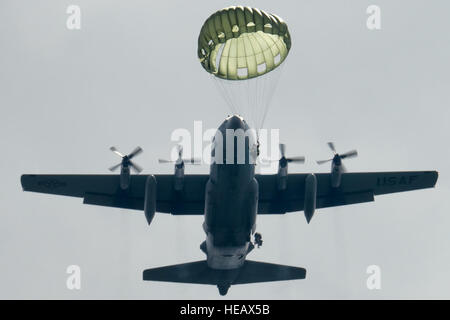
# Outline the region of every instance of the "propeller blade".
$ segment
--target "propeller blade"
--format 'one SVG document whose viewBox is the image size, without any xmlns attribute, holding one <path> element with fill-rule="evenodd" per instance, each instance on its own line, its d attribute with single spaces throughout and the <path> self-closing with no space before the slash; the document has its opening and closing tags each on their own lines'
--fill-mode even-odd
<svg viewBox="0 0 450 320">
<path fill-rule="evenodd" d="M 116 147 L 112 146 L 111 148 L 110 146 L 110 150 L 118 155 L 123 158 L 124 156 L 123 154 L 118 151 Z"/>
<path fill-rule="evenodd" d="M 336 153 L 336 150 L 333 142 L 328 142 L 328 145 L 331 150 L 335 153 Z"/>
<path fill-rule="evenodd" d="M 113 166 L 109 168 L 110 171 L 114 171 L 121 166 L 121 163 L 118 164 Z"/>
<path fill-rule="evenodd" d="M 305 161 L 305 157 L 301 156 L 297 157 L 291 157 L 287 159 L 288 162 L 297 163 L 304 163 Z"/>
<path fill-rule="evenodd" d="M 160 164 L 171 163 L 175 163 L 176 161 L 164 159 L 158 159 L 158 161 Z"/>
<path fill-rule="evenodd" d="M 280 142 L 279 146 L 280 154 L 281 154 L 281 158 L 284 157 L 285 157 L 286 147 L 286 145 L 285 144 L 281 144 Z"/>
<path fill-rule="evenodd" d="M 334 159 L 329 159 L 327 160 L 322 160 L 316 161 L 318 165 L 319 164 L 320 165 L 331 161 Z"/>
<path fill-rule="evenodd" d="M 110 150 L 118 155 L 122 158 L 122 162 L 108 169 L 111 171 L 114 171 L 120 167 L 125 165 L 126 166 L 128 162 L 132 169 L 139 173 L 142 171 L 142 168 L 129 160 L 143 151 L 141 147 L 137 147 L 127 156 L 124 155 L 118 151 L 116 147 L 112 146 L 111 148 L 110 146 Z"/>
<path fill-rule="evenodd" d="M 142 148 L 138 146 L 138 147 L 135 148 L 128 156 L 129 160 L 130 159 L 139 154 L 143 152 Z"/>
<path fill-rule="evenodd" d="M 183 150 L 183 146 L 180 144 L 178 144 L 177 147 L 178 151 L 178 155 L 180 159 L 182 158 Z"/>
<path fill-rule="evenodd" d="M 200 165 L 201 163 L 201 159 L 197 158 L 192 158 L 190 159 L 183 159 L 184 163 L 187 164 L 196 165 Z"/>
<path fill-rule="evenodd" d="M 357 150 L 353 150 L 349 151 L 345 153 L 340 155 L 341 159 L 355 157 L 358 155 Z"/>
<path fill-rule="evenodd" d="M 132 169 L 133 169 L 138 173 L 142 172 L 143 169 L 141 167 L 134 163 L 130 161 L 130 165 Z"/>
</svg>

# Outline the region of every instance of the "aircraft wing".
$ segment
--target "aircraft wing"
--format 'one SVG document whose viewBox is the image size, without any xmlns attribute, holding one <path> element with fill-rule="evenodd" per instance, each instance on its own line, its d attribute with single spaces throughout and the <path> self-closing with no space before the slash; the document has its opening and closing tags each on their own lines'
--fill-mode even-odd
<svg viewBox="0 0 450 320">
<path fill-rule="evenodd" d="M 83 198 L 83 203 L 104 206 L 139 210 L 143 210 L 144 204 L 145 183 L 148 175 L 132 175 L 129 190 L 123 191 L 120 187 L 119 175 L 38 175 L 26 174 L 21 177 L 22 186 L 24 191 L 28 191 Z M 317 173 L 317 193 L 316 208 L 322 208 L 374 201 L 374 196 L 382 194 L 407 191 L 434 187 L 438 176 L 437 171 L 415 171 L 411 172 L 381 172 L 359 173 L 346 173 L 342 175 L 341 186 L 335 189 L 330 186 L 330 173 Z M 200 215 L 204 214 L 205 192 L 205 186 L 210 175 L 186 175 L 184 179 L 184 189 L 176 192 L 173 187 L 174 175 L 154 175 L 157 181 L 156 212 L 169 213 L 176 215 Z M 283 191 L 277 191 L 277 175 L 256 175 L 259 185 L 259 193 L 258 214 L 282 214 L 287 212 L 300 211 L 304 210 L 305 177 L 309 174 L 289 174 L 287 189 Z"/>
<path fill-rule="evenodd" d="M 129 190 L 123 191 L 120 187 L 119 175 L 38 175 L 26 174 L 21 177 L 22 190 L 27 191 L 75 197 L 83 198 L 83 203 L 88 204 L 121 208 L 140 210 L 144 210 L 144 203 L 145 185 L 148 175 L 132 175 Z M 190 214 L 197 214 L 201 215 L 204 213 L 205 191 L 205 185 L 210 175 L 186 175 L 184 179 L 184 187 L 183 191 L 174 191 L 173 184 L 174 175 L 154 175 L 157 181 L 156 212 L 171 213 L 175 215 Z"/>
<path fill-rule="evenodd" d="M 435 171 L 406 171 L 404 172 L 372 172 L 350 173 L 343 173 L 340 188 L 331 188 L 330 178 L 331 174 L 327 173 L 321 173 L 315 174 L 317 179 L 317 191 L 316 208 L 322 208 L 353 204 L 374 201 L 374 196 L 384 194 L 408 191 L 434 187 L 439 174 Z M 304 210 L 305 179 L 308 174 L 289 174 L 288 177 L 286 190 L 280 192 L 277 188 L 277 175 L 257 175 L 256 178 L 259 183 L 259 193 L 258 214 L 282 214 L 287 212 L 300 211 Z"/>
</svg>

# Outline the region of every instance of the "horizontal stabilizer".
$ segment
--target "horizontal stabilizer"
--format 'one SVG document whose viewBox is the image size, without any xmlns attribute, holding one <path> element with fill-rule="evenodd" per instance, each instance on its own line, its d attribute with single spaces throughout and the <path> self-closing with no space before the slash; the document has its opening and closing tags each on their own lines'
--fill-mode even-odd
<svg viewBox="0 0 450 320">
<path fill-rule="evenodd" d="M 244 265 L 240 270 L 239 274 L 235 281 L 231 284 L 241 284 L 263 282 L 278 281 L 289 280 L 304 279 L 306 276 L 306 269 L 302 268 L 269 263 L 252 261 L 246 261 Z"/>
<path fill-rule="evenodd" d="M 208 267 L 206 261 L 196 261 L 198 262 L 193 262 L 175 265 L 167 266 L 144 270 L 143 275 L 143 280 L 152 281 L 178 282 L 183 283 L 208 284 L 216 284 L 215 280 L 217 280 L 215 276 L 219 276 L 218 274 L 214 274 L 213 270 Z"/>
<path fill-rule="evenodd" d="M 238 269 L 226 270 L 218 270 L 209 268 L 206 261 L 197 261 L 193 262 L 156 268 L 148 269 L 143 272 L 143 280 L 152 281 L 159 281 L 185 283 L 218 285 L 219 287 L 228 287 L 234 284 L 243 284 L 263 282 L 304 279 L 307 271 L 303 268 L 260 262 L 250 261 L 246 261 L 242 267 Z"/>
</svg>

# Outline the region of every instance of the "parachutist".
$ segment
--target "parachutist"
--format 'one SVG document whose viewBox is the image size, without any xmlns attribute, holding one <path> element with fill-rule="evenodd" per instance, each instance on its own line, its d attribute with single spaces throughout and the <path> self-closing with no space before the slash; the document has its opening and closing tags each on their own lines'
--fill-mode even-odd
<svg viewBox="0 0 450 320">
<path fill-rule="evenodd" d="M 259 233 L 255 233 L 254 237 L 254 241 L 258 248 L 260 248 L 261 247 L 263 242 L 262 239 L 262 235 Z"/>
</svg>

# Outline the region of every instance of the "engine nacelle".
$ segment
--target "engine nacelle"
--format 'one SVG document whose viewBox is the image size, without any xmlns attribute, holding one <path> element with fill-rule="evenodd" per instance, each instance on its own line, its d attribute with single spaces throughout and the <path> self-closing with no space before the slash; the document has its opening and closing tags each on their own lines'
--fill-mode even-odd
<svg viewBox="0 0 450 320">
<path fill-rule="evenodd" d="M 145 194 L 144 207 L 144 211 L 146 219 L 149 225 L 154 217 L 156 210 L 156 192 L 157 184 L 156 179 L 153 175 L 149 175 L 146 181 Z"/>
<path fill-rule="evenodd" d="M 184 162 L 180 163 L 182 164 L 177 164 L 175 165 L 174 178 L 174 189 L 177 191 L 179 191 L 183 190 L 184 184 Z"/>
<path fill-rule="evenodd" d="M 279 190 L 284 190 L 287 188 L 288 170 L 287 164 L 284 166 L 279 165 L 277 176 L 278 191 Z"/>
<path fill-rule="evenodd" d="M 312 218 L 315 211 L 316 206 L 317 186 L 317 179 L 315 175 L 313 174 L 308 174 L 305 180 L 305 188 L 304 207 L 304 211 L 305 217 L 308 223 L 309 223 Z"/>
<path fill-rule="evenodd" d="M 331 175 L 331 186 L 334 188 L 339 188 L 340 184 L 341 184 L 341 180 L 343 169 L 342 165 L 335 165 L 333 162 L 332 166 Z"/>
<path fill-rule="evenodd" d="M 129 187 L 131 178 L 130 175 L 130 168 L 128 167 L 123 167 L 121 168 L 120 179 L 120 186 L 122 190 L 127 190 Z"/>
</svg>

